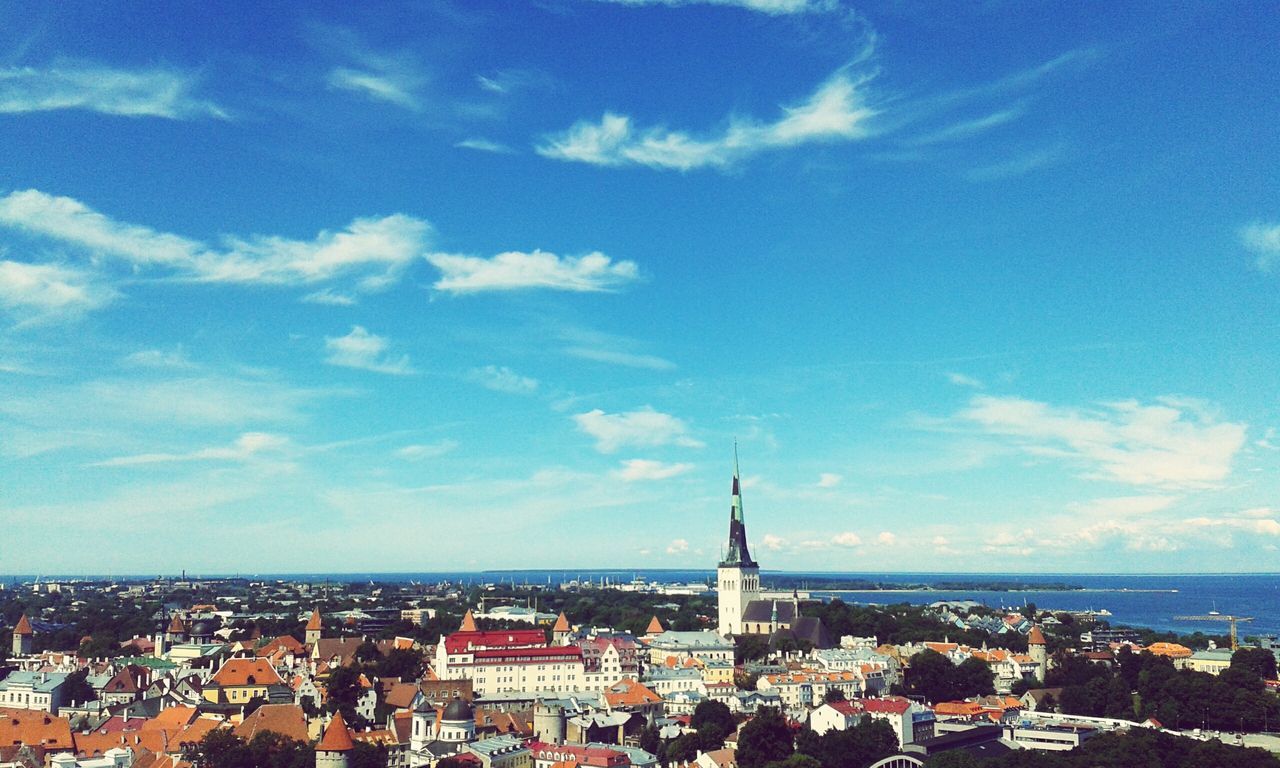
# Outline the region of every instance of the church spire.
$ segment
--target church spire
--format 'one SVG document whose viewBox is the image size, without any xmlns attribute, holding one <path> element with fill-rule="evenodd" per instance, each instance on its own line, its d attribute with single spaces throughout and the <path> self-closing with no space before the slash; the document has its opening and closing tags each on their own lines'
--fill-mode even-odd
<svg viewBox="0 0 1280 768">
<path fill-rule="evenodd" d="M 734 469 L 731 494 L 731 511 L 727 552 L 722 565 L 727 566 L 756 567 L 756 563 L 750 556 L 746 535 L 745 521 L 742 505 L 736 441 L 734 451 Z"/>
</svg>

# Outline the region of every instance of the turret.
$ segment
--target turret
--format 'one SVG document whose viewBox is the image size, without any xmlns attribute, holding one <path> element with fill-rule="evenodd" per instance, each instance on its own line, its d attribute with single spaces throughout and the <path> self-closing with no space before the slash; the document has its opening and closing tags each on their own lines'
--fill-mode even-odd
<svg viewBox="0 0 1280 768">
<path fill-rule="evenodd" d="M 474 632 L 478 629 L 476 621 L 472 611 L 469 608 L 465 613 L 458 631 L 465 632 Z"/>
<path fill-rule="evenodd" d="M 1031 660 L 1038 665 L 1036 672 L 1037 683 L 1043 685 L 1046 678 L 1048 663 L 1047 642 L 1038 625 L 1033 625 L 1028 635 L 1028 654 Z"/>
<path fill-rule="evenodd" d="M 354 747 L 354 743 L 340 711 L 336 712 L 333 717 L 316 747 L 316 768 L 348 768 L 349 762 L 349 756 Z"/>
<path fill-rule="evenodd" d="M 305 644 L 314 648 L 321 638 L 323 626 L 322 619 L 319 609 L 315 608 L 305 628 Z"/>
<path fill-rule="evenodd" d="M 24 613 L 15 628 L 13 634 L 12 646 L 14 656 L 20 656 L 28 655 L 33 652 L 34 642 L 34 630 L 26 614 Z"/>
<path fill-rule="evenodd" d="M 567 644 L 570 631 L 570 626 L 566 614 L 562 611 L 559 615 L 552 629 L 553 635 L 552 644 L 558 646 L 562 646 Z"/>
<path fill-rule="evenodd" d="M 551 744 L 564 744 L 566 735 L 566 715 L 563 708 L 557 704 L 539 701 L 535 704 L 533 716 L 534 737 L 540 741 Z"/>
</svg>

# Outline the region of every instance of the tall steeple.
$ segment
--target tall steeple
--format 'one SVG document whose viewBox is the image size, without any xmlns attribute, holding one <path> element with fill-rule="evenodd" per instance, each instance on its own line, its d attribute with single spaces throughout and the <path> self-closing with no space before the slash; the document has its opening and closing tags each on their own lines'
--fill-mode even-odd
<svg viewBox="0 0 1280 768">
<path fill-rule="evenodd" d="M 734 454 L 734 470 L 732 482 L 731 501 L 731 511 L 729 529 L 728 547 L 721 567 L 741 566 L 746 567 L 756 567 L 757 563 L 751 558 L 747 541 L 745 522 L 742 505 L 738 464 L 737 447 L 735 443 Z"/>
</svg>

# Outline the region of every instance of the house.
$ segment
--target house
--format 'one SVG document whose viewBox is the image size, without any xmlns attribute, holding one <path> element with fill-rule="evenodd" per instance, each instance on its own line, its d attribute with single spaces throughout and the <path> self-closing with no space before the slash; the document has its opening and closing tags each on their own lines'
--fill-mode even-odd
<svg viewBox="0 0 1280 768">
<path fill-rule="evenodd" d="M 0 682 L 0 707 L 35 710 L 56 714 L 63 703 L 68 673 L 20 670 L 11 673 Z"/>
<path fill-rule="evenodd" d="M 1055 711 L 1056 704 L 1061 699 L 1062 687 L 1056 688 L 1039 688 L 1027 690 L 1020 699 L 1023 709 L 1030 711 Z"/>
<path fill-rule="evenodd" d="M 814 732 L 822 735 L 831 730 L 845 730 L 866 718 L 887 721 L 899 739 L 899 746 L 931 738 L 934 733 L 935 714 L 932 710 L 906 698 L 894 696 L 875 699 L 857 699 L 825 703 L 810 714 L 809 723 Z"/>
<path fill-rule="evenodd" d="M 256 697 L 265 700 L 269 697 L 269 688 L 273 686 L 284 686 L 284 682 L 272 666 L 264 659 L 232 658 L 225 662 L 203 687 L 202 696 L 206 701 L 217 704 L 235 704 L 244 705 Z"/>
<path fill-rule="evenodd" d="M 40 711 L 0 707 L 0 746 L 20 745 L 37 746 L 49 752 L 73 749 L 74 743 L 69 719 Z"/>
</svg>

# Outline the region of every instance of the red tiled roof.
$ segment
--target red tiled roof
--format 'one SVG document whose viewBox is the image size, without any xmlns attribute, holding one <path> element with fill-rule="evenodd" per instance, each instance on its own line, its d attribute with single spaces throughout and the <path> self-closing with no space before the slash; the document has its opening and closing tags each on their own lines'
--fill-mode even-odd
<svg viewBox="0 0 1280 768">
<path fill-rule="evenodd" d="M 305 629 L 309 631 L 316 631 L 322 629 L 322 619 L 318 608 L 315 608 L 309 620 L 306 625 Z"/>
<path fill-rule="evenodd" d="M 1046 640 L 1038 625 L 1033 625 L 1028 635 L 1028 645 L 1046 645 Z"/>
<path fill-rule="evenodd" d="M 354 748 L 354 742 L 342 716 L 341 712 L 337 712 L 327 727 L 322 738 L 316 747 L 316 751 L 341 752 L 348 751 Z"/>
<path fill-rule="evenodd" d="M 529 630 L 489 631 L 484 632 L 463 630 L 449 635 L 445 638 L 446 653 L 457 654 L 488 648 L 525 647 L 542 646 L 546 642 L 543 630 Z"/>
<path fill-rule="evenodd" d="M 34 633 L 32 626 L 26 614 L 24 613 L 15 628 L 13 634 L 16 635 L 33 635 Z"/>
</svg>

